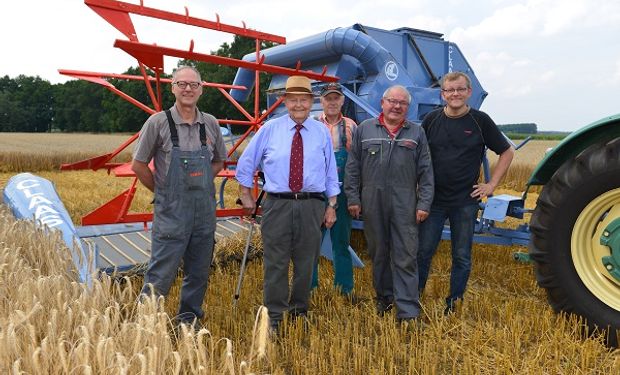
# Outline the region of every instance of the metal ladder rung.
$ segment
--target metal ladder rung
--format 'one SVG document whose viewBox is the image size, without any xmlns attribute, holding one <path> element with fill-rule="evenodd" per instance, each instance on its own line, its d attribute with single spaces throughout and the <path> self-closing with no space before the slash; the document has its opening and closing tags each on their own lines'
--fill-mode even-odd
<svg viewBox="0 0 620 375">
<path fill-rule="evenodd" d="M 146 236 L 141 232 L 136 232 L 139 236 L 143 238 L 144 240 L 150 244 L 152 243 L 151 239 Z"/>
<path fill-rule="evenodd" d="M 135 264 L 137 261 L 129 256 L 110 241 L 106 236 L 99 237 L 108 244 L 111 248 L 115 250 L 124 257 L 131 262 Z"/>
<path fill-rule="evenodd" d="M 106 256 L 105 255 L 104 253 L 100 251 L 98 255 L 100 257 L 113 267 L 117 267 L 117 265 Z M 87 244 L 89 246 L 89 250 L 93 251 L 96 245 L 93 241 L 89 240 L 84 240 Z"/>
<path fill-rule="evenodd" d="M 235 221 L 229 220 L 231 221 L 227 221 L 227 223 L 229 223 L 238 227 L 244 230 L 248 230 L 247 226 L 244 226 L 240 224 Z M 254 225 L 255 225 L 255 223 L 251 223 Z"/>
<path fill-rule="evenodd" d="M 231 229 L 230 229 L 225 226 L 218 223 L 217 224 L 218 227 L 223 229 L 233 234 L 234 234 L 238 233 L 234 231 Z"/>
<path fill-rule="evenodd" d="M 138 246 L 130 239 L 124 234 L 120 234 L 119 236 L 125 240 L 125 241 L 131 245 L 137 250 L 148 258 L 151 255 Z"/>
</svg>

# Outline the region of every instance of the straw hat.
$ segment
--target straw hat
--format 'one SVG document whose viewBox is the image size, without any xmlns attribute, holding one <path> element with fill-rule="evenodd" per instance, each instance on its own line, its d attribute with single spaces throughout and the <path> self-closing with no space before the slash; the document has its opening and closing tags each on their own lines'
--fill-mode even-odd
<svg viewBox="0 0 620 375">
<path fill-rule="evenodd" d="M 309 78 L 302 76 L 290 76 L 286 82 L 285 90 L 285 94 L 302 94 L 313 95 Z"/>
</svg>

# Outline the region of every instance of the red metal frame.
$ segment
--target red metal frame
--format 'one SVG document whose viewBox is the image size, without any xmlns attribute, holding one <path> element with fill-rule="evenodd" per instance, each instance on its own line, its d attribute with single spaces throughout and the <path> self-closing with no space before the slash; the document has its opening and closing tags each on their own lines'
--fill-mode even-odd
<svg viewBox="0 0 620 375">
<path fill-rule="evenodd" d="M 225 90 L 234 89 L 247 89 L 242 86 L 203 82 L 203 86 L 216 88 L 248 120 L 233 120 L 217 119 L 220 124 L 243 125 L 249 127 L 228 152 L 229 158 L 241 144 L 254 131 L 258 130 L 268 115 L 282 102 L 282 98 L 261 114 L 259 106 L 259 81 L 261 72 L 288 75 L 302 75 L 312 79 L 327 82 L 337 81 L 338 77 L 326 75 L 326 68 L 320 73 L 300 69 L 301 61 L 294 69 L 264 64 L 264 57 L 260 52 L 261 41 L 269 41 L 281 44 L 287 43 L 284 37 L 248 29 L 243 21 L 243 28 L 221 23 L 217 14 L 215 22 L 189 16 L 189 9 L 185 6 L 185 14 L 174 13 L 144 6 L 143 0 L 138 5 L 114 0 L 85 0 L 83 2 L 128 38 L 128 40 L 116 40 L 114 46 L 123 50 L 137 59 L 142 75 L 138 76 L 121 74 L 101 73 L 70 70 L 59 70 L 60 73 L 101 85 L 111 92 L 150 114 L 161 111 L 162 107 L 161 83 L 171 83 L 170 79 L 161 78 L 164 68 L 164 56 L 169 56 L 222 65 L 250 69 L 255 71 L 255 91 L 254 114 L 249 113 Z M 190 41 L 188 51 L 154 45 L 140 43 L 130 14 L 154 18 L 233 34 L 256 39 L 256 62 L 251 62 L 207 54 L 194 52 L 194 41 Z M 138 180 L 128 164 L 109 162 L 134 141 L 140 135 L 136 133 L 116 149 L 110 153 L 74 163 L 61 165 L 61 170 L 106 169 L 118 177 L 133 177 L 130 187 L 109 201 L 82 218 L 82 225 L 139 222 L 152 221 L 152 213 L 128 213 L 135 193 Z M 143 80 L 152 103 L 152 108 L 117 89 L 106 78 L 133 80 Z M 228 209 L 217 209 L 216 215 L 220 217 L 244 215 L 241 208 Z M 234 178 L 234 171 L 226 169 L 219 173 L 217 177 Z M 254 195 L 258 194 L 258 184 L 255 184 Z M 153 73 L 154 77 L 147 73 L 147 69 Z M 235 163 L 226 161 L 227 166 Z"/>
</svg>

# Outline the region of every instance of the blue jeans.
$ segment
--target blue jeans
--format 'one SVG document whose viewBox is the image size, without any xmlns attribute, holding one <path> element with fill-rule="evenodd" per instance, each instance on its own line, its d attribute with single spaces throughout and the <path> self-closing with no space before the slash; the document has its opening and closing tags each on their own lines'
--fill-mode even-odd
<svg viewBox="0 0 620 375">
<path fill-rule="evenodd" d="M 432 207 L 429 217 L 420 225 L 419 234 L 418 266 L 419 270 L 419 290 L 424 289 L 429 273 L 432 258 L 436 251 L 440 240 L 446 219 L 449 219 L 451 235 L 452 265 L 450 283 L 450 293 L 446 300 L 447 306 L 452 306 L 457 299 L 462 299 L 471 270 L 471 253 L 475 223 L 479 207 L 478 204 L 452 208 Z"/>
</svg>

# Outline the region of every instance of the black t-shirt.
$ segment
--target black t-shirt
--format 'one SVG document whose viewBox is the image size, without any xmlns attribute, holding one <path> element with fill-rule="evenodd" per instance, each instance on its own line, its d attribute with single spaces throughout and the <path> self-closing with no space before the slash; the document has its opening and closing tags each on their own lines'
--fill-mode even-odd
<svg viewBox="0 0 620 375">
<path fill-rule="evenodd" d="M 480 168 L 485 146 L 499 155 L 511 147 L 494 122 L 486 113 L 473 109 L 461 117 L 457 118 L 447 117 L 442 108 L 426 114 L 422 124 L 428 139 L 434 171 L 435 183 L 435 192 L 433 205 L 441 207 L 460 207 L 476 203 L 477 199 L 470 197 L 473 187 L 477 183 L 480 172 Z"/>
</svg>

